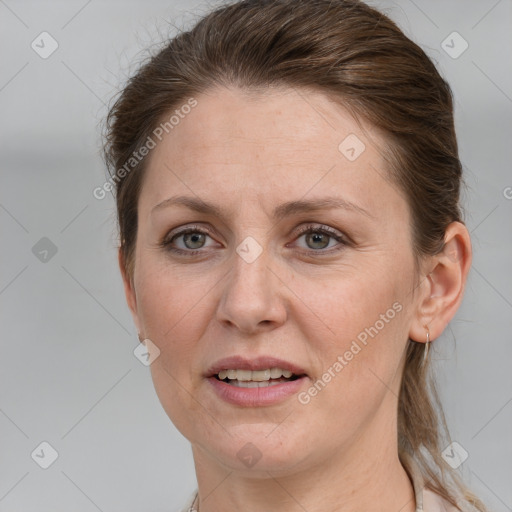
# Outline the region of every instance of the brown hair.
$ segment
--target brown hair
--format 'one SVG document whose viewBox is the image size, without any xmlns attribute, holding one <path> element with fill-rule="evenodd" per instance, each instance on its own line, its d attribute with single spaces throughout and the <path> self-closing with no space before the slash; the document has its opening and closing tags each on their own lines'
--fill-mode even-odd
<svg viewBox="0 0 512 512">
<path fill-rule="evenodd" d="M 115 184 L 121 251 L 127 276 L 133 277 L 137 221 L 137 205 L 146 163 L 144 158 L 120 179 L 118 171 L 152 135 L 159 124 L 174 109 L 189 102 L 191 98 L 217 85 L 233 86 L 245 89 L 279 86 L 317 90 L 336 100 L 356 116 L 383 130 L 389 145 L 383 148 L 391 177 L 401 189 L 409 204 L 412 218 L 413 248 L 416 258 L 437 253 L 443 248 L 446 227 L 453 221 L 461 221 L 459 198 L 462 171 L 454 127 L 451 89 L 422 49 L 408 38 L 388 17 L 357 0 L 248 0 L 221 7 L 204 17 L 189 31 L 180 33 L 148 60 L 130 80 L 109 112 L 105 145 L 105 158 Z M 462 510 L 470 503 L 479 511 L 485 511 L 484 505 L 466 489 L 456 473 L 442 460 L 441 451 L 449 441 L 446 425 L 428 365 L 422 365 L 423 344 L 410 342 L 407 350 L 398 407 L 398 450 L 411 454 L 420 466 L 429 487 Z"/>
</svg>

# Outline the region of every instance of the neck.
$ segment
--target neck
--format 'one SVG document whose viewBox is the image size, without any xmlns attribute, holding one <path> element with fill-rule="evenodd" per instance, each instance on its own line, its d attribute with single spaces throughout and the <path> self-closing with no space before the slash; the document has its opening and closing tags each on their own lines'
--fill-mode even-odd
<svg viewBox="0 0 512 512">
<path fill-rule="evenodd" d="M 257 512 L 279 508 L 280 512 L 359 512 L 364 509 L 379 512 L 415 512 L 414 491 L 410 480 L 399 460 L 395 434 L 383 440 L 382 435 L 374 438 L 378 441 L 363 449 L 361 445 L 361 438 L 342 454 L 334 451 L 329 458 L 314 466 L 310 466 L 305 470 L 283 475 L 267 471 L 248 476 L 221 466 L 195 445 L 193 449 L 199 492 L 199 501 L 196 505 L 200 512 L 233 512 L 241 510 L 245 512 Z"/>
</svg>

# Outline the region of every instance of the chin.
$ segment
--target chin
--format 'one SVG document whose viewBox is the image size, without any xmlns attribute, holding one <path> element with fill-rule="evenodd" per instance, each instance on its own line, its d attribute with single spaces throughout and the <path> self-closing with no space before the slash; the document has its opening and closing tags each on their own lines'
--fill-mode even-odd
<svg viewBox="0 0 512 512">
<path fill-rule="evenodd" d="M 232 436 L 227 435 L 216 438 L 219 443 L 211 444 L 211 436 L 205 441 L 199 443 L 228 470 L 256 478 L 269 478 L 269 473 L 274 476 L 295 473 L 308 458 L 307 448 L 314 443 L 309 435 L 310 442 L 305 442 L 303 429 L 302 435 L 296 436 L 288 429 L 278 432 L 280 427 L 275 424 L 251 425 L 244 424 L 230 430 Z"/>
</svg>

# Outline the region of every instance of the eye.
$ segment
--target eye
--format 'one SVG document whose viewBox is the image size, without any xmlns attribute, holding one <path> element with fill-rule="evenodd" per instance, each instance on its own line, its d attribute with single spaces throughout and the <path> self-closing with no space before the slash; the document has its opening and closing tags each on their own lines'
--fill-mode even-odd
<svg viewBox="0 0 512 512">
<path fill-rule="evenodd" d="M 348 242 L 341 233 L 327 226 L 320 226 L 308 225 L 300 229 L 299 236 L 297 237 L 297 241 L 303 239 L 306 245 L 301 247 L 312 252 L 332 252 L 325 250 L 335 248 L 334 250 L 339 250 L 348 244 Z"/>
<path fill-rule="evenodd" d="M 193 255 L 199 253 L 203 249 L 214 245 L 214 242 L 207 231 L 196 227 L 191 226 L 168 236 L 161 244 L 168 250 L 180 254 Z M 208 241 L 212 242 L 207 245 Z"/>
</svg>

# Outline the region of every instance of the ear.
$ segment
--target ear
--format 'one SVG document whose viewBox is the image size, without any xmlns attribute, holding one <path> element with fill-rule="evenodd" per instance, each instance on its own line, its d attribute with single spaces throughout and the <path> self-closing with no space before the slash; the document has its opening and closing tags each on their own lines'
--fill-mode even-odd
<svg viewBox="0 0 512 512">
<path fill-rule="evenodd" d="M 126 267 L 121 247 L 119 247 L 118 252 L 118 260 L 121 274 L 124 286 L 125 295 L 127 303 L 132 315 L 135 326 L 136 326 L 137 332 L 143 334 L 141 329 L 141 325 L 139 317 L 136 296 L 133 281 L 133 277 L 130 277 L 127 273 Z"/>
<path fill-rule="evenodd" d="M 421 342 L 426 341 L 427 327 L 430 334 L 430 341 L 438 338 L 456 313 L 462 301 L 467 277 L 472 262 L 472 253 L 470 235 L 465 225 L 460 222 L 452 222 L 445 231 L 444 247 L 441 253 L 428 258 L 425 264 L 428 265 L 427 270 L 421 277 L 421 283 L 416 298 L 416 310 L 409 334 L 410 339 Z"/>
</svg>

